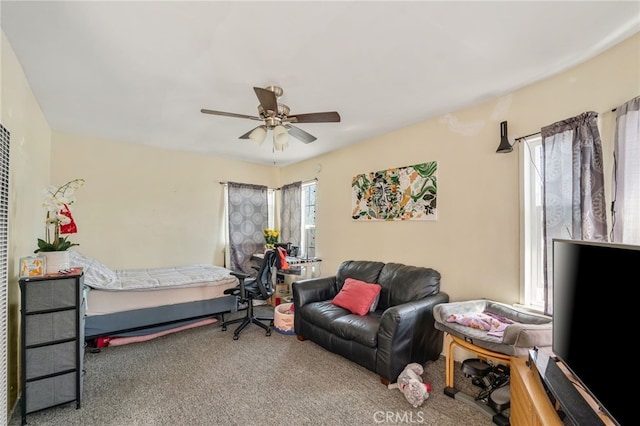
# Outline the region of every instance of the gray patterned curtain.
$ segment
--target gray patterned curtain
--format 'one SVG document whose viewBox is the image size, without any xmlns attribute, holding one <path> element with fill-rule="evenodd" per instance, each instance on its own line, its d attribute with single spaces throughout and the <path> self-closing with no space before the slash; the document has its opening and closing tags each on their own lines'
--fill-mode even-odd
<svg viewBox="0 0 640 426">
<path fill-rule="evenodd" d="M 300 246 L 301 242 L 301 194 L 302 182 L 295 182 L 282 186 L 281 191 L 280 218 L 281 232 L 280 241 L 286 243 L 288 242 L 294 245 Z"/>
<path fill-rule="evenodd" d="M 544 240 L 545 278 L 545 312 L 552 315 L 552 284 L 553 280 L 552 259 L 552 242 L 554 238 L 607 241 L 606 207 L 604 189 L 603 163 L 601 141 L 597 125 L 597 112 L 586 112 L 581 115 L 552 124 L 541 129 L 543 153 L 543 188 L 544 197 L 543 204 L 544 226 L 543 236 Z"/>
<path fill-rule="evenodd" d="M 267 192 L 268 188 L 265 186 L 228 182 L 229 218 L 230 269 L 247 273 L 255 272 L 251 269 L 252 262 L 251 258 L 253 254 L 264 251 L 264 241 L 263 230 L 268 227 L 268 209 Z"/>
</svg>

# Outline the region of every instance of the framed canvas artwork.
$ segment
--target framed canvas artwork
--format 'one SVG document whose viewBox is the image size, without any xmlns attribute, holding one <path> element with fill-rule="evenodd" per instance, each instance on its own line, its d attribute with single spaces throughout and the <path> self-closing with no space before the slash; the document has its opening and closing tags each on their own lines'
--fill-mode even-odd
<svg viewBox="0 0 640 426">
<path fill-rule="evenodd" d="M 437 220 L 437 162 L 433 161 L 424 163 L 356 175 L 352 181 L 352 220 L 367 221 Z"/>
</svg>

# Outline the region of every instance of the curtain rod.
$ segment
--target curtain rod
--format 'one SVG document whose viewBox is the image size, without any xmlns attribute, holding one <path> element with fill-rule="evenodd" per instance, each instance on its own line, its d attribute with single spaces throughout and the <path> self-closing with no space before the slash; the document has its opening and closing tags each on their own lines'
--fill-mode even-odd
<svg viewBox="0 0 640 426">
<path fill-rule="evenodd" d="M 518 142 L 524 139 L 526 139 L 533 136 L 540 135 L 541 133 L 542 132 L 537 132 L 524 136 L 515 138 L 515 142 Z"/>
<path fill-rule="evenodd" d="M 315 181 L 316 183 L 318 180 L 318 178 L 316 177 L 310 180 L 304 181 L 303 180 L 302 184 L 307 184 Z M 222 185 L 227 185 L 228 183 L 229 182 L 221 181 L 218 183 Z M 276 188 L 275 189 L 275 190 L 279 190 L 282 188 L 280 187 Z"/>
<path fill-rule="evenodd" d="M 518 142 L 524 139 L 526 139 L 533 136 L 540 135 L 541 133 L 542 132 L 537 132 L 524 136 L 515 138 L 515 141 Z M 617 108 L 613 108 L 612 107 L 611 112 L 616 112 Z"/>
<path fill-rule="evenodd" d="M 304 186 L 304 184 L 308 184 L 312 182 L 317 182 L 318 180 L 318 178 L 317 177 L 313 178 L 313 179 L 301 182 Z M 279 188 L 275 188 L 275 190 L 281 190 L 281 187 L 277 187 Z"/>
</svg>

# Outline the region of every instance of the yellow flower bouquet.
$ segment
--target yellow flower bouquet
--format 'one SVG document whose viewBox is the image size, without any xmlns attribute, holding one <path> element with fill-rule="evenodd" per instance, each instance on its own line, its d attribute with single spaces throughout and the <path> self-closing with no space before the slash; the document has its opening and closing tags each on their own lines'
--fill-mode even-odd
<svg viewBox="0 0 640 426">
<path fill-rule="evenodd" d="M 278 242 L 278 239 L 280 234 L 279 230 L 272 229 L 268 228 L 265 228 L 263 233 L 265 240 L 265 248 L 274 248 L 276 243 Z"/>
</svg>

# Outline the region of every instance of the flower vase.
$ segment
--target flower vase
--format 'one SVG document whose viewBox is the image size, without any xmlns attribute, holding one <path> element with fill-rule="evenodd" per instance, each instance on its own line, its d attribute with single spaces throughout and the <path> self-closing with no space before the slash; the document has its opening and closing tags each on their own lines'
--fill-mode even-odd
<svg viewBox="0 0 640 426">
<path fill-rule="evenodd" d="M 275 248 L 275 245 L 273 244 L 265 244 L 264 249 L 265 254 L 268 250 L 271 250 Z"/>
<path fill-rule="evenodd" d="M 68 251 L 52 251 L 40 253 L 46 258 L 45 267 L 45 274 L 53 274 L 57 273 L 61 270 L 65 269 L 69 269 L 70 265 L 70 257 Z"/>
</svg>

